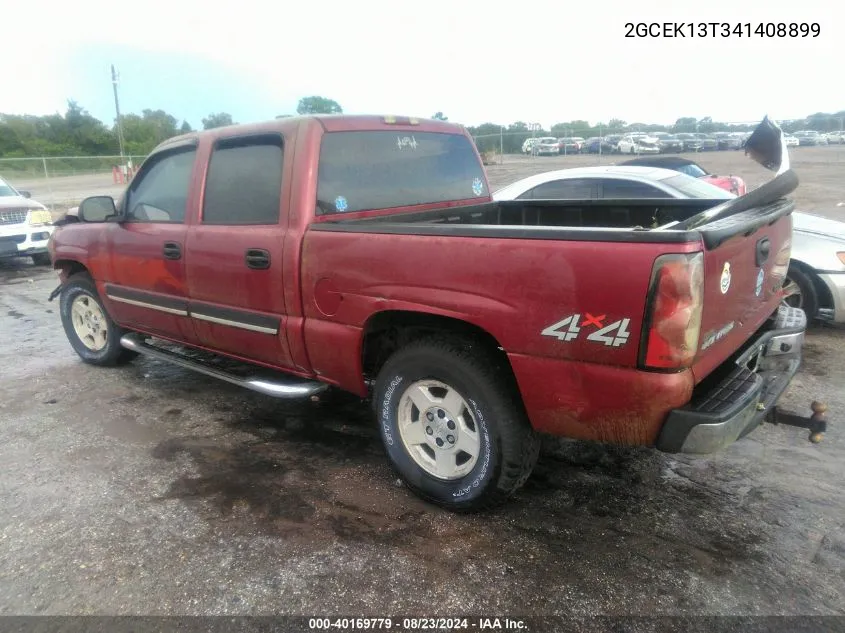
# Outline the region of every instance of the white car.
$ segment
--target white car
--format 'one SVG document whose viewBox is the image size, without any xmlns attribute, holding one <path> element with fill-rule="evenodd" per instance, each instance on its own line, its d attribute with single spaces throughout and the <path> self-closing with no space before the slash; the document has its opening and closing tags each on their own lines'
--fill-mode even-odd
<svg viewBox="0 0 845 633">
<path fill-rule="evenodd" d="M 605 166 L 567 169 L 538 174 L 518 181 L 493 193 L 493 200 L 536 199 L 651 199 L 671 197 L 676 198 L 727 199 L 736 197 L 733 193 L 698 178 L 664 168 L 629 166 Z M 793 212 L 793 239 L 790 264 L 784 286 L 785 294 L 784 303 L 805 310 L 808 318 L 845 323 L 845 223 L 799 212 Z"/>
<path fill-rule="evenodd" d="M 558 155 L 560 152 L 560 144 L 557 138 L 553 137 L 544 137 L 537 139 L 537 142 L 534 146 L 533 150 L 536 155 Z"/>
<path fill-rule="evenodd" d="M 529 138 L 524 141 L 521 152 L 525 154 L 530 154 L 533 146 L 535 145 L 538 139 L 534 138 Z"/>
<path fill-rule="evenodd" d="M 787 147 L 795 147 L 799 146 L 800 142 L 798 138 L 794 136 L 790 135 L 785 135 L 784 138 Z"/>
<path fill-rule="evenodd" d="M 829 144 L 840 144 L 845 143 L 845 132 L 841 131 L 835 131 L 828 133 L 825 135 Z"/>
<path fill-rule="evenodd" d="M 550 171 L 525 178 L 495 192 L 492 196 L 494 200 L 537 199 L 636 199 L 676 198 L 731 199 L 735 195 L 709 182 L 670 169 L 634 166 L 597 166 Z"/>
<path fill-rule="evenodd" d="M 655 137 L 644 135 L 626 135 L 618 142 L 618 149 L 619 153 L 628 154 L 656 154 L 660 152 L 659 139 Z"/>
<path fill-rule="evenodd" d="M 50 265 L 51 261 L 47 248 L 48 241 L 54 230 L 51 213 L 45 206 L 31 199 L 28 192 L 19 191 L 0 178 L 0 259 L 12 257 L 30 256 L 36 265 Z"/>
</svg>

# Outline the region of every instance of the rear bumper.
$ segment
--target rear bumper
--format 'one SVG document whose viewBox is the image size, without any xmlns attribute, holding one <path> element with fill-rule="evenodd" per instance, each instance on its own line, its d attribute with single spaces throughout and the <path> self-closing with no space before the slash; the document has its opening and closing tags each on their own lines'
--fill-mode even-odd
<svg viewBox="0 0 845 633">
<path fill-rule="evenodd" d="M 756 428 L 775 404 L 797 371 L 801 363 L 803 339 L 807 321 L 805 313 L 801 309 L 780 307 L 773 328 L 757 335 L 733 358 L 718 369 L 695 390 L 692 400 L 687 406 L 670 411 L 655 446 L 662 451 L 702 454 L 717 452 Z"/>
</svg>

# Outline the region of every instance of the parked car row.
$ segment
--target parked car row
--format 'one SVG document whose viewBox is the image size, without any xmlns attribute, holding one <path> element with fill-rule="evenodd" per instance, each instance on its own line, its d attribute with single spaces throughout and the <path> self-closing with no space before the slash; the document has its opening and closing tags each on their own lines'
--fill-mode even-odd
<svg viewBox="0 0 845 633">
<path fill-rule="evenodd" d="M 568 137 L 558 138 L 550 137 L 530 138 L 525 141 L 522 147 L 522 153 L 530 155 L 587 154 L 646 154 L 738 150 L 742 148 L 750 133 L 743 132 L 688 133 L 651 132 L 647 133 L 614 134 L 601 137 Z M 785 135 L 788 147 L 845 144 L 845 131 L 824 134 L 810 130 Z"/>
</svg>

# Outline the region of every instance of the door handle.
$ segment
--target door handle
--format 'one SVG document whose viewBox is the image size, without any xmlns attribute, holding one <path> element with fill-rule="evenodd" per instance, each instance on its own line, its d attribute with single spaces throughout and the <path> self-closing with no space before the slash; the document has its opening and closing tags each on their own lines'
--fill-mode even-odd
<svg viewBox="0 0 845 633">
<path fill-rule="evenodd" d="M 175 260 L 181 259 L 182 253 L 180 244 L 173 242 L 165 242 L 163 246 L 163 254 L 166 259 Z"/>
<path fill-rule="evenodd" d="M 253 269 L 268 269 L 270 266 L 270 255 L 268 251 L 263 249 L 247 249 L 245 253 L 245 262 L 247 267 Z"/>
<path fill-rule="evenodd" d="M 769 238 L 763 238 L 757 242 L 756 247 L 755 263 L 757 267 L 762 267 L 762 266 L 768 258 L 770 253 L 771 245 Z"/>
</svg>

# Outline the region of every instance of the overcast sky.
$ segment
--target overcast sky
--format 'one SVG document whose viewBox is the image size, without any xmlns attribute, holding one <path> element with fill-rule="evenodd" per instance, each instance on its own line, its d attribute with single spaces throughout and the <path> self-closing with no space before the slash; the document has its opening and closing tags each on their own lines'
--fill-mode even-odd
<svg viewBox="0 0 845 633">
<path fill-rule="evenodd" d="M 618 118 L 631 122 L 673 122 L 680 116 L 710 117 L 724 121 L 757 121 L 765 114 L 780 119 L 845 109 L 841 64 L 845 46 L 835 14 L 822 0 L 681 2 L 666 0 L 595 0 L 591 2 L 465 0 L 413 2 L 398 0 L 267 1 L 266 6 L 251 0 L 218 3 L 148 0 L 75 0 L 71 2 L 28 0 L 7 5 L 3 19 L 4 78 L 0 88 L 0 112 L 43 114 L 64 111 L 67 98 L 73 98 L 94 115 L 110 123 L 115 115 L 109 67 L 113 62 L 121 73 L 120 96 L 124 113 L 160 108 L 196 126 L 210 112 L 227 111 L 240 123 L 294 112 L 299 98 L 316 93 L 336 100 L 349 113 L 386 113 L 428 116 L 442 110 L 451 120 L 471 125 L 489 121 L 508 123 L 519 120 L 545 124 L 582 118 L 594 122 Z M 625 22 L 664 22 L 779 22 L 820 23 L 821 35 L 816 38 L 747 38 L 625 39 Z"/>
</svg>

